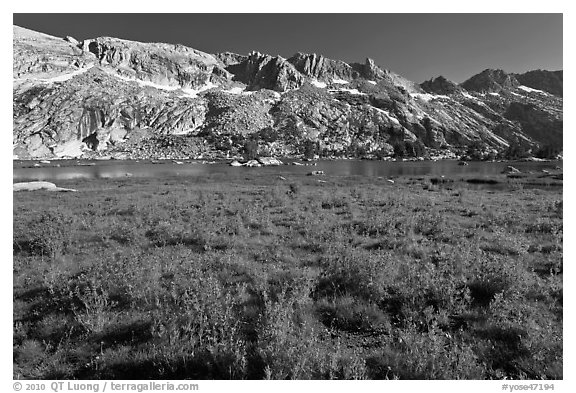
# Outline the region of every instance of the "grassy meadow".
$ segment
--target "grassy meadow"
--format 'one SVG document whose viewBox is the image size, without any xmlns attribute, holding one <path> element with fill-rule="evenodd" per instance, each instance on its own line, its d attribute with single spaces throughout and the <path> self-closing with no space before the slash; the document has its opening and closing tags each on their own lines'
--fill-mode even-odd
<svg viewBox="0 0 576 393">
<path fill-rule="evenodd" d="M 13 193 L 13 335 L 14 379 L 537 379 L 562 379 L 562 317 L 563 313 L 562 258 L 562 186 L 543 191 L 518 185 L 498 189 L 480 188 L 457 182 L 444 184 L 429 178 L 399 178 L 393 184 L 381 178 L 284 175 L 285 179 L 248 170 L 244 177 L 231 179 L 223 175 L 153 179 L 138 178 L 60 181 L 58 186 L 78 189 L 77 193 L 31 192 Z"/>
</svg>

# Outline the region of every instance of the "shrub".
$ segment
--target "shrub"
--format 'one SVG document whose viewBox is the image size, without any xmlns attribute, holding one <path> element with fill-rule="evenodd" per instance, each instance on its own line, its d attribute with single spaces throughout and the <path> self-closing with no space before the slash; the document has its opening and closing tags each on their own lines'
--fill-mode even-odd
<svg viewBox="0 0 576 393">
<path fill-rule="evenodd" d="M 243 149 L 244 154 L 244 158 L 247 160 L 252 160 L 257 158 L 258 156 L 258 143 L 257 141 L 253 139 L 248 139 L 250 140 L 245 141 Z"/>
<path fill-rule="evenodd" d="M 126 245 L 124 244 L 134 243 L 138 239 L 140 235 L 138 230 L 133 226 L 129 224 L 124 222 L 120 222 L 112 227 L 110 231 L 110 238 L 116 241 L 121 244 Z"/>
<path fill-rule="evenodd" d="M 15 225 L 13 247 L 15 253 L 26 252 L 32 255 L 55 257 L 67 251 L 73 240 L 72 239 L 73 230 L 72 225 L 74 221 L 72 217 L 57 210 L 52 210 L 42 213 L 26 225 Z"/>
<path fill-rule="evenodd" d="M 272 143 L 278 140 L 279 136 L 279 133 L 273 128 L 271 127 L 267 127 L 262 129 L 259 131 L 259 136 L 261 140 L 265 142 Z"/>
<path fill-rule="evenodd" d="M 427 333 L 423 334 L 412 325 L 397 335 L 393 341 L 386 344 L 380 355 L 371 356 L 367 360 L 368 376 L 374 379 L 481 379 L 485 377 L 484 368 L 470 346 L 454 338 L 449 334 L 443 332 L 436 327 L 432 327 Z"/>
<path fill-rule="evenodd" d="M 199 251 L 206 251 L 210 248 L 204 231 L 196 227 L 194 223 L 191 228 L 186 229 L 183 224 L 173 224 L 166 222 L 162 222 L 145 232 L 145 236 L 151 241 L 153 245 L 160 247 L 171 246 L 180 244 L 194 247 Z"/>
<path fill-rule="evenodd" d="M 365 379 L 366 373 L 364 362 L 358 354 L 343 348 L 338 341 L 335 343 L 327 337 L 325 330 L 306 317 L 307 306 L 310 302 L 308 295 L 310 288 L 305 285 L 300 287 L 284 288 L 275 301 L 264 294 L 264 312 L 259 328 L 258 353 L 262 360 L 265 379 Z"/>
<path fill-rule="evenodd" d="M 83 307 L 79 310 L 75 310 L 76 320 L 89 332 L 97 334 L 103 332 L 105 328 L 111 320 L 109 314 L 116 303 L 110 300 L 108 291 L 100 284 L 93 282 L 87 286 L 81 287 L 77 286 L 74 293 L 75 297 L 80 301 Z"/>
<path fill-rule="evenodd" d="M 241 321 L 237 313 L 239 292 L 243 292 L 242 286 L 233 287 L 227 291 L 213 275 L 199 276 L 198 270 L 189 277 L 189 287 L 175 287 L 169 295 L 174 307 L 160 311 L 152 328 L 153 339 L 162 344 L 160 351 L 155 357 L 164 370 L 159 377 L 172 377 L 230 379 L 243 379 L 246 375 L 247 360 L 246 344 L 242 337 Z"/>
<path fill-rule="evenodd" d="M 319 277 L 312 296 L 316 299 L 324 297 L 331 298 L 347 295 L 351 295 L 366 300 L 378 300 L 381 294 L 382 285 L 385 285 L 387 280 L 383 279 L 386 272 L 381 260 L 375 258 L 367 252 L 365 253 L 360 250 L 356 250 L 351 252 L 347 252 L 337 255 L 330 255 L 325 257 L 328 261 L 328 266 Z"/>
<path fill-rule="evenodd" d="M 288 194 L 292 196 L 295 196 L 299 194 L 300 190 L 300 185 L 297 183 L 291 183 L 289 186 Z"/>
<path fill-rule="evenodd" d="M 348 296 L 336 298 L 332 300 L 324 299 L 319 300 L 316 304 L 317 313 L 321 322 L 327 327 L 352 332 L 388 332 L 390 329 L 390 322 L 388 317 L 376 304 Z"/>
</svg>

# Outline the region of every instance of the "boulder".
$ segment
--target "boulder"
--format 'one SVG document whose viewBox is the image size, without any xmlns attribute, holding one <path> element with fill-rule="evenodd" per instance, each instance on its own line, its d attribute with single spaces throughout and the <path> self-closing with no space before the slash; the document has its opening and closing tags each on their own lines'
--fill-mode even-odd
<svg viewBox="0 0 576 393">
<path fill-rule="evenodd" d="M 81 46 L 79 42 L 74 37 L 70 36 L 66 36 L 65 39 L 68 42 L 77 47 Z"/>
<path fill-rule="evenodd" d="M 71 140 L 63 144 L 55 146 L 53 152 L 57 157 L 81 157 L 86 146 L 82 141 L 78 140 Z"/>
<path fill-rule="evenodd" d="M 54 183 L 43 181 L 34 181 L 30 182 L 22 182 L 13 184 L 13 192 L 24 191 L 33 191 L 42 190 L 62 192 L 75 192 L 78 190 L 57 187 Z"/>
<path fill-rule="evenodd" d="M 19 154 L 24 157 L 26 156 L 33 157 L 46 157 L 52 155 L 50 149 L 44 143 L 43 138 L 38 134 L 34 134 L 24 140 L 24 145 L 20 150 L 25 154 Z"/>
<path fill-rule="evenodd" d="M 307 174 L 310 176 L 326 175 L 325 174 L 325 172 L 320 170 L 321 171 L 313 171 Z"/>
<path fill-rule="evenodd" d="M 274 166 L 283 165 L 283 163 L 279 160 L 275 158 L 271 157 L 259 157 L 257 160 L 264 166 Z"/>
<path fill-rule="evenodd" d="M 117 160 L 125 160 L 129 157 L 126 154 L 122 153 L 115 153 L 109 158 Z"/>
<path fill-rule="evenodd" d="M 119 143 L 124 142 L 125 139 L 128 133 L 126 129 L 120 128 L 114 128 L 110 130 L 109 138 L 110 142 L 115 143 Z"/>
<path fill-rule="evenodd" d="M 230 162 L 230 166 L 237 167 L 243 166 L 243 164 L 242 164 L 236 160 L 232 160 L 234 161 Z"/>
<path fill-rule="evenodd" d="M 258 167 L 263 166 L 256 160 L 250 160 L 244 165 L 247 167 Z"/>
<path fill-rule="evenodd" d="M 500 173 L 506 174 L 517 173 L 521 173 L 521 171 L 516 168 L 512 166 L 508 166 Z"/>
</svg>

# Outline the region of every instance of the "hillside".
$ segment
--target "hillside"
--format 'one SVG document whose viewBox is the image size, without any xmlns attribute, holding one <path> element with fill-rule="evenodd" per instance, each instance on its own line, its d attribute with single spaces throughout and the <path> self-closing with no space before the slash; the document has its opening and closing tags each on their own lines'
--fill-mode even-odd
<svg viewBox="0 0 576 393">
<path fill-rule="evenodd" d="M 441 77 L 419 84 L 378 66 L 371 59 L 350 64 L 315 54 L 298 53 L 288 59 L 255 52 L 245 55 L 230 53 L 209 54 L 180 45 L 137 42 L 108 37 L 100 37 L 79 42 L 71 37 L 59 38 L 14 26 L 13 101 L 13 136 L 14 156 L 21 159 L 37 158 L 114 156 L 121 158 L 165 158 L 228 157 L 242 155 L 247 140 L 256 140 L 260 153 L 282 156 L 301 154 L 312 146 L 314 153 L 329 156 L 377 157 L 418 156 L 430 153 L 462 153 L 472 144 L 484 154 L 495 154 L 518 144 L 534 151 L 546 145 L 562 151 L 562 70 L 551 73 L 540 71 L 517 75 L 498 70 L 487 70 L 458 85 Z"/>
</svg>

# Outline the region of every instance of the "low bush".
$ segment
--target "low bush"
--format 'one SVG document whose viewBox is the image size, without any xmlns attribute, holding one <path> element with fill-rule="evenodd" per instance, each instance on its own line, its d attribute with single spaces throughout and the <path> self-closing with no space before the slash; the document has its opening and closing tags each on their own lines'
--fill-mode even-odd
<svg viewBox="0 0 576 393">
<path fill-rule="evenodd" d="M 14 377 L 40 379 L 368 379 L 562 379 L 563 239 L 561 195 L 558 189 L 537 190 L 526 188 L 511 198 L 510 193 L 471 187 L 464 181 L 454 185 L 457 192 L 435 186 L 437 192 L 422 191 L 423 178 L 396 179 L 393 187 L 380 180 L 329 176 L 324 184 L 296 174 L 288 181 L 262 171 L 248 172 L 239 178 L 222 175 L 152 179 L 97 180 L 79 184 L 90 188 L 89 201 L 79 192 L 39 198 L 34 192 L 14 194 L 13 320 Z M 66 187 L 80 188 L 71 180 Z"/>
<path fill-rule="evenodd" d="M 13 248 L 15 253 L 19 253 L 24 252 L 32 255 L 54 257 L 66 252 L 73 242 L 73 238 L 72 225 L 74 221 L 74 217 L 58 210 L 49 210 L 40 214 L 26 223 L 19 223 L 15 222 Z"/>
</svg>

